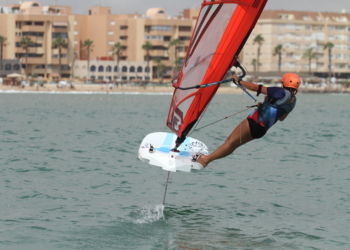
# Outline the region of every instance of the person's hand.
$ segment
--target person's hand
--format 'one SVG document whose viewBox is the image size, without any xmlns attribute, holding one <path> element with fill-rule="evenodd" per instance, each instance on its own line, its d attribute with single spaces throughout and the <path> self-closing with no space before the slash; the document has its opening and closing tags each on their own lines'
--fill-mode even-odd
<svg viewBox="0 0 350 250">
<path fill-rule="evenodd" d="M 239 78 L 238 76 L 234 75 L 233 74 L 232 79 L 237 83 L 238 83 L 240 79 Z"/>
</svg>

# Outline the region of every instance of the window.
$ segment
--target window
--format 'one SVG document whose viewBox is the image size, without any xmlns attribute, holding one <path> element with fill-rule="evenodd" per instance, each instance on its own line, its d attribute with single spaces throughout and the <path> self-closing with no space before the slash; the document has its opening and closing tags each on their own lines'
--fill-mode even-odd
<svg viewBox="0 0 350 250">
<path fill-rule="evenodd" d="M 42 58 L 43 54 L 28 53 L 28 57 L 31 58 Z M 26 54 L 24 53 L 16 53 L 15 56 L 17 58 L 26 57 Z"/>
<path fill-rule="evenodd" d="M 56 33 L 52 33 L 52 38 L 56 39 L 57 38 L 68 38 L 68 33 L 64 32 L 60 32 Z"/>
<path fill-rule="evenodd" d="M 149 31 L 172 31 L 172 27 L 169 25 L 155 25 L 153 26 L 146 26 L 146 31 L 148 27 L 149 27 Z"/>
<path fill-rule="evenodd" d="M 286 24 L 286 29 L 295 29 L 295 25 L 293 24 Z"/>
<path fill-rule="evenodd" d="M 131 65 L 129 73 L 130 72 L 135 72 L 135 68 L 136 67 L 132 66 Z"/>
<path fill-rule="evenodd" d="M 35 48 L 42 47 L 42 44 L 34 43 L 31 44 L 27 47 Z M 15 47 L 19 48 L 23 47 L 22 46 L 20 42 L 16 42 L 15 45 Z"/>
<path fill-rule="evenodd" d="M 106 68 L 106 72 L 112 72 L 112 67 L 111 66 L 107 66 Z"/>
<path fill-rule="evenodd" d="M 118 39 L 123 40 L 127 40 L 128 38 L 128 36 L 120 36 L 120 38 Z"/>
<path fill-rule="evenodd" d="M 188 32 L 192 31 L 192 30 L 191 26 L 179 26 L 179 31 L 182 32 Z"/>
<path fill-rule="evenodd" d="M 168 48 L 167 47 L 158 45 L 159 46 L 152 46 L 152 50 L 168 50 Z"/>
<path fill-rule="evenodd" d="M 111 21 L 110 24 L 110 25 L 114 26 L 115 25 L 115 21 Z"/>
<path fill-rule="evenodd" d="M 69 65 L 61 65 L 61 69 L 64 70 L 70 70 L 71 69 Z"/>
<path fill-rule="evenodd" d="M 101 64 L 98 68 L 98 72 L 104 72 L 104 68 Z"/>
<path fill-rule="evenodd" d="M 5 66 L 5 70 L 8 71 L 12 70 L 12 68 L 11 64 L 6 64 Z"/>
<path fill-rule="evenodd" d="M 118 66 L 115 66 L 114 68 L 114 72 L 118 72 Z"/>
<path fill-rule="evenodd" d="M 313 30 L 320 31 L 322 31 L 323 30 L 323 26 L 313 26 Z"/>
<path fill-rule="evenodd" d="M 109 35 L 114 35 L 114 32 L 113 31 L 109 31 L 108 34 Z"/>
<path fill-rule="evenodd" d="M 127 30 L 128 28 L 128 26 L 120 26 L 120 30 Z"/>
<path fill-rule="evenodd" d="M 138 73 L 142 73 L 143 69 L 141 66 L 138 66 L 137 71 Z"/>
<path fill-rule="evenodd" d="M 145 40 L 164 40 L 164 36 L 158 35 L 152 35 L 154 36 L 149 35 L 145 35 Z"/>
<path fill-rule="evenodd" d="M 20 68 L 19 64 L 14 64 L 13 69 L 14 70 L 20 70 Z"/>
<path fill-rule="evenodd" d="M 22 35 L 25 36 L 30 36 L 43 37 L 44 33 L 40 32 L 23 32 Z"/>
<path fill-rule="evenodd" d="M 93 64 L 90 68 L 91 73 L 92 72 L 95 72 L 96 70 L 96 66 L 94 65 Z"/>
<path fill-rule="evenodd" d="M 67 54 L 61 54 L 61 58 L 67 58 Z M 52 58 L 58 58 L 58 54 L 54 54 L 53 53 Z"/>
<path fill-rule="evenodd" d="M 189 36 L 180 36 L 179 39 L 181 41 L 188 41 L 192 38 Z"/>
<path fill-rule="evenodd" d="M 281 19 L 285 19 L 292 20 L 294 19 L 294 15 L 292 14 L 279 14 L 279 18 Z"/>
<path fill-rule="evenodd" d="M 146 66 L 145 68 L 145 72 L 148 72 L 146 73 L 150 72 L 150 68 Z"/>
<path fill-rule="evenodd" d="M 125 66 L 122 67 L 122 72 L 127 72 L 127 67 Z"/>
</svg>

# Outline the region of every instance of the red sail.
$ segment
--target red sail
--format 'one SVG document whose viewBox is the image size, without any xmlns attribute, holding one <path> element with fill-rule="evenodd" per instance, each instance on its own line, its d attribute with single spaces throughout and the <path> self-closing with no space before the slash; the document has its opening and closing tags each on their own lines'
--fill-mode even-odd
<svg viewBox="0 0 350 250">
<path fill-rule="evenodd" d="M 204 0 L 200 12 L 180 74 L 177 80 L 177 84 L 183 88 L 215 82 L 222 80 L 231 66 L 234 59 L 237 57 L 255 25 L 267 1 L 267 0 L 220 0 L 212 1 Z M 219 85 L 204 88 L 183 90 L 177 89 L 174 92 L 169 111 L 166 125 L 180 137 L 184 137 L 188 134 L 215 94 Z"/>
</svg>

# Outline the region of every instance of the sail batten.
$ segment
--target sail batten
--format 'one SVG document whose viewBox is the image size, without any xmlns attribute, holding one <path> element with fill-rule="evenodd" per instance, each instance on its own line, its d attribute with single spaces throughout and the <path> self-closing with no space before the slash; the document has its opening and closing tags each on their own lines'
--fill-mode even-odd
<svg viewBox="0 0 350 250">
<path fill-rule="evenodd" d="M 249 35 L 256 23 L 267 1 L 268 0 L 214 0 L 212 1 L 204 0 L 199 15 L 181 71 L 177 80 L 177 85 L 186 88 L 197 85 L 201 85 L 222 80 L 225 76 L 232 63 L 238 55 Z M 199 118 L 217 91 L 219 84 L 205 88 L 183 90 L 179 89 L 175 89 L 170 106 L 167 121 L 167 126 L 180 137 L 184 137 L 188 134 Z"/>
</svg>

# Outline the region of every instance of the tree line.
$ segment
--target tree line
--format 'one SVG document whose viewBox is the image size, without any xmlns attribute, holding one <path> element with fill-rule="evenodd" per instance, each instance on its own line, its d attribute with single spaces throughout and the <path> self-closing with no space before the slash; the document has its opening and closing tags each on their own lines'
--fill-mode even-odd
<svg viewBox="0 0 350 250">
<path fill-rule="evenodd" d="M 259 72 L 261 49 L 261 47 L 265 40 L 261 34 L 259 34 L 253 39 L 253 44 L 257 44 L 258 45 L 257 52 L 257 58 L 252 59 L 251 63 L 254 67 L 254 71 Z M 318 59 L 317 54 L 314 50 L 316 48 L 313 47 L 306 49 L 303 54 L 302 58 L 308 60 L 309 75 L 312 76 L 311 65 L 313 59 L 317 60 Z M 327 50 L 328 54 L 328 73 L 329 77 L 331 77 L 332 71 L 331 64 L 332 66 L 332 50 L 334 46 L 334 44 L 330 42 L 327 42 L 323 47 L 324 50 Z M 273 54 L 273 56 L 278 56 L 278 69 L 279 73 L 281 71 L 282 59 L 283 46 L 282 44 L 278 44 L 274 49 Z"/>
<path fill-rule="evenodd" d="M 62 49 L 68 48 L 68 44 L 65 38 L 57 37 L 52 43 L 52 49 L 58 49 L 58 54 L 59 68 L 58 73 L 61 77 L 62 63 Z M 259 34 L 253 39 L 253 44 L 257 44 L 257 58 L 253 58 L 251 62 L 256 72 L 260 72 L 260 65 L 261 47 L 265 41 L 263 35 Z M 183 43 L 178 39 L 174 39 L 169 44 L 168 51 L 172 47 L 174 47 L 174 61 L 172 64 L 173 71 L 180 70 L 181 66 L 179 62 L 183 59 L 178 57 L 178 46 Z M 25 52 L 25 73 L 28 77 L 28 55 L 29 49 L 33 42 L 30 37 L 26 36 L 21 39 L 20 43 L 21 47 Z M 117 64 L 117 68 L 119 69 L 119 65 L 123 52 L 127 49 L 120 42 L 116 42 L 111 49 L 112 54 L 115 58 Z M 311 64 L 313 60 L 317 60 L 317 53 L 313 50 L 316 48 L 312 47 L 304 51 L 302 58 L 308 60 L 309 75 L 312 75 Z M 88 63 L 87 72 L 87 78 L 90 79 L 90 54 L 93 50 L 93 41 L 87 38 L 83 43 L 82 48 L 87 51 L 87 59 Z M 151 60 L 150 50 L 153 50 L 153 46 L 148 40 L 142 46 L 142 48 L 145 52 L 145 60 L 147 64 L 148 73 L 148 77 L 150 80 L 150 71 L 149 64 Z M 160 57 L 158 57 L 153 60 L 156 65 L 157 78 L 162 80 L 165 72 L 167 68 Z M 332 51 L 334 44 L 328 41 L 322 48 L 328 52 L 328 73 L 330 78 L 332 72 Z M 282 44 L 278 44 L 274 49 L 273 56 L 278 56 L 278 71 L 281 71 L 282 61 L 282 54 L 284 50 Z M 0 69 L 3 69 L 3 54 L 4 48 L 7 44 L 7 38 L 3 36 L 0 36 Z M 74 55 L 72 66 L 72 74 L 74 77 L 74 64 L 76 59 L 76 55 Z M 120 69 L 118 78 L 120 79 Z"/>
</svg>

